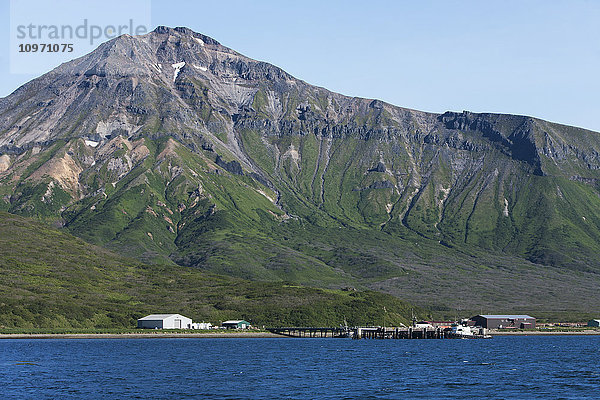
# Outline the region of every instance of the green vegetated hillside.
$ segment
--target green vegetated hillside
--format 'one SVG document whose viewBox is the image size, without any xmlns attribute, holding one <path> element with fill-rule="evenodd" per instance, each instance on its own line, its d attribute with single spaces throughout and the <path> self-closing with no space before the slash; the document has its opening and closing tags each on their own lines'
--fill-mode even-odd
<svg viewBox="0 0 600 400">
<path fill-rule="evenodd" d="M 337 326 L 347 320 L 349 324 L 382 324 L 384 317 L 387 324 L 407 323 L 412 311 L 423 316 L 421 311 L 392 296 L 371 291 L 349 291 L 317 289 L 285 283 L 254 282 L 202 272 L 198 269 L 181 267 L 174 265 L 147 265 L 128 259 L 32 220 L 0 212 L 0 329 L 45 329 L 135 328 L 136 319 L 151 313 L 179 313 L 191 317 L 196 321 L 210 321 L 214 323 L 233 318 L 243 318 L 258 326 L 302 325 L 325 326 Z"/>
<path fill-rule="evenodd" d="M 190 29 L 161 27 L 142 37 L 123 36 L 101 45 L 96 51 L 65 64 L 18 89 L 0 103 L 0 210 L 38 219 L 94 244 L 145 263 L 178 266 L 256 282 L 282 282 L 332 289 L 348 286 L 373 289 L 453 316 L 458 311 L 557 313 L 567 316 L 600 308 L 597 288 L 600 281 L 600 133 L 515 115 L 456 113 L 432 114 L 393 106 L 377 100 L 346 97 L 300 81 L 275 66 L 246 57 Z"/>
<path fill-rule="evenodd" d="M 382 291 L 435 310 L 438 315 L 456 316 L 457 310 L 470 314 L 484 309 L 490 312 L 555 312 L 567 316 L 576 311 L 591 310 L 598 306 L 595 291 L 600 279 L 593 267 L 582 268 L 580 264 L 570 267 L 537 264 L 499 250 L 487 250 L 474 245 L 454 244 L 435 237 L 429 238 L 394 219 L 377 229 L 358 219 L 353 220 L 341 214 L 336 218 L 315 205 L 310 213 L 294 215 L 282 210 L 302 208 L 284 203 L 300 195 L 290 190 L 280 192 L 282 205 L 274 204 L 276 193 L 251 177 L 232 173 L 216 165 L 217 155 L 215 150 L 202 150 L 197 154 L 170 138 L 142 137 L 133 142 L 119 136 L 105 144 L 111 155 L 95 157 L 95 165 L 80 173 L 82 181 L 89 175 L 98 188 L 81 200 L 62 203 L 59 184 L 49 175 L 36 182 L 24 173 L 15 187 L 10 211 L 40 218 L 65 229 L 87 241 L 150 264 L 179 265 L 213 273 L 257 281 L 288 282 L 321 288 L 339 288 L 347 286 Z M 61 146 L 45 164 L 62 164 L 65 158 L 84 158 L 76 152 L 90 150 L 82 145 L 82 138 L 55 145 Z M 145 155 L 121 177 L 104 173 L 112 165 L 135 158 L 137 152 Z M 41 152 L 31 158 L 24 156 L 25 164 L 46 154 Z M 62 210 L 58 213 L 47 211 L 39 204 Z M 13 166 L 16 175 L 20 172 L 18 160 Z M 345 209 L 343 204 L 333 209 L 340 213 Z"/>
</svg>

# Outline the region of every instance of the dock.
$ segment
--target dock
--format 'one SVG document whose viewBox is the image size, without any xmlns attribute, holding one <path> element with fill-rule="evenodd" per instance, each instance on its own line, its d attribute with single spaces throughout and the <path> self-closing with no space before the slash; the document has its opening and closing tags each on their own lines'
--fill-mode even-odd
<svg viewBox="0 0 600 400">
<path fill-rule="evenodd" d="M 444 339 L 449 337 L 445 331 L 441 328 L 421 328 L 407 327 L 397 328 L 375 327 L 359 327 L 353 329 L 353 333 L 352 338 L 359 339 Z"/>
<path fill-rule="evenodd" d="M 365 339 L 438 339 L 471 338 L 476 339 L 490 337 L 484 331 L 467 335 L 453 333 L 452 330 L 440 327 L 412 327 L 355 327 L 351 328 L 347 327 L 288 327 L 268 328 L 267 330 L 272 333 L 290 337 L 301 338 L 342 338 Z"/>
<path fill-rule="evenodd" d="M 328 337 L 333 338 L 337 338 L 348 337 L 348 332 L 346 328 L 338 327 L 279 327 L 277 328 L 266 328 L 269 332 L 289 337 L 308 338 L 324 338 Z"/>
</svg>

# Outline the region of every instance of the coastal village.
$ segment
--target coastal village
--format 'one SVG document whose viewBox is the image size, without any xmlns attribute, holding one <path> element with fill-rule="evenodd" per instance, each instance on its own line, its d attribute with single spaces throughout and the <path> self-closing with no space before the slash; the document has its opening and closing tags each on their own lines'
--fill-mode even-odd
<svg viewBox="0 0 600 400">
<path fill-rule="evenodd" d="M 184 329 L 201 330 L 224 329 L 239 329 L 243 330 L 252 328 L 251 324 L 244 320 L 230 320 L 222 322 L 218 327 L 208 322 L 194 323 L 192 319 L 179 314 L 152 314 L 137 320 L 137 327 L 141 329 Z"/>
<path fill-rule="evenodd" d="M 536 318 L 528 315 L 502 315 L 483 314 L 456 321 L 421 321 L 413 320 L 412 325 L 408 326 L 403 325 L 394 327 L 372 326 L 350 327 L 346 325 L 335 327 L 274 327 L 262 329 L 277 335 L 302 338 L 323 338 L 384 339 L 453 339 L 471 338 L 475 339 L 492 338 L 491 333 L 498 334 L 505 334 L 513 332 L 535 333 L 563 328 L 568 329 L 587 327 L 591 329 L 600 327 L 600 319 L 592 319 L 586 324 L 536 324 Z M 216 325 L 206 322 L 194 323 L 192 319 L 179 314 L 152 314 L 137 320 L 138 329 L 172 330 L 235 330 L 240 331 L 258 329 L 245 320 L 228 320 Z"/>
</svg>

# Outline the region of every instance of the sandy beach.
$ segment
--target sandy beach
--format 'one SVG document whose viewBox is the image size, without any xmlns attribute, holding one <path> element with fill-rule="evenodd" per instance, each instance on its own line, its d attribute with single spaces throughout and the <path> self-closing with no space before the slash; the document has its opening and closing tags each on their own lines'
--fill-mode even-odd
<svg viewBox="0 0 600 400">
<path fill-rule="evenodd" d="M 566 335 L 570 336 L 577 335 L 600 335 L 600 330 L 570 331 L 505 331 L 491 330 L 487 333 L 493 336 L 513 336 L 511 335 L 520 336 L 525 336 L 529 335 L 533 336 L 546 335 L 552 336 L 561 335 Z"/>
<path fill-rule="evenodd" d="M 279 335 L 268 332 L 232 332 L 228 333 L 218 332 L 186 333 L 166 332 L 133 333 L 106 333 L 90 334 L 86 333 L 72 334 L 47 333 L 47 334 L 38 333 L 34 334 L 0 334 L 0 339 L 141 339 L 182 338 L 285 338 L 286 336 Z M 491 330 L 487 333 L 493 336 L 553 336 L 600 335 L 600 330 L 570 331 L 505 331 Z"/>
<path fill-rule="evenodd" d="M 283 338 L 284 336 L 274 334 L 267 332 L 243 332 L 221 333 L 188 333 L 152 332 L 150 333 L 129 333 L 115 334 L 111 333 L 103 334 L 88 334 L 84 333 L 80 334 L 0 334 L 0 339 L 140 339 L 183 338 Z"/>
</svg>

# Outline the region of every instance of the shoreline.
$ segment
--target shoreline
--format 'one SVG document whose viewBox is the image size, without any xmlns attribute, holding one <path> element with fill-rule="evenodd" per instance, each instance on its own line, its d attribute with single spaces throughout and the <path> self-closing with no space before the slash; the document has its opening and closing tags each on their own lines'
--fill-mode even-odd
<svg viewBox="0 0 600 400">
<path fill-rule="evenodd" d="M 529 336 L 527 335 L 536 336 L 550 336 L 563 335 L 567 336 L 580 335 L 587 335 L 585 336 L 594 335 L 600 335 L 600 331 L 596 330 L 572 331 L 498 331 L 490 330 L 487 334 L 494 336 Z"/>
<path fill-rule="evenodd" d="M 164 332 L 156 333 L 75 333 L 71 334 L 49 333 L 45 334 L 41 333 L 25 334 L 0 334 L 0 340 L 3 339 L 151 339 L 174 338 L 284 338 L 285 336 L 275 334 L 268 332 L 247 332 L 225 333 L 174 333 Z"/>
<path fill-rule="evenodd" d="M 0 333 L 0 340 L 5 339 L 149 339 L 182 338 L 204 338 L 208 339 L 213 338 L 288 338 L 288 336 L 267 332 L 235 332 L 227 333 L 217 332 L 187 333 L 165 332 L 157 332 L 139 333 L 134 333 L 28 333 Z M 596 335 L 600 336 L 600 330 L 572 331 L 501 331 L 491 330 L 487 333 L 492 336 L 581 336 L 592 336 Z"/>
</svg>

